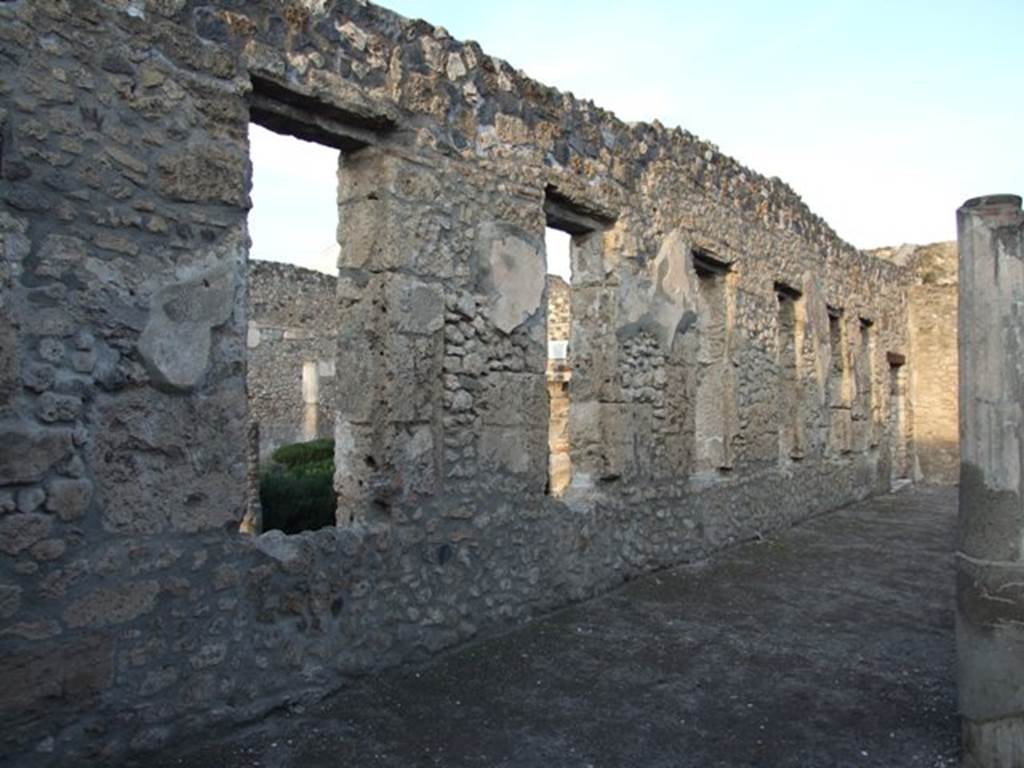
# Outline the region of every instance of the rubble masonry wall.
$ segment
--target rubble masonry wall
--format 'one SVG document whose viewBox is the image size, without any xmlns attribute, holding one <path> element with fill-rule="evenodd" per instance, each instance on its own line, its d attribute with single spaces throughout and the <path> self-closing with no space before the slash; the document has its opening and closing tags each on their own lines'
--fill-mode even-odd
<svg viewBox="0 0 1024 768">
<path fill-rule="evenodd" d="M 0 709 L 6 722 L 0 752 L 24 766 L 93 763 L 337 688 L 347 675 L 427 655 L 484 631 L 609 589 L 631 576 L 695 558 L 888 488 L 894 439 L 888 428 L 887 354 L 907 354 L 907 269 L 854 250 L 777 178 L 765 178 L 686 132 L 652 124 L 625 124 L 603 110 L 536 82 L 443 30 L 357 1 L 17 0 L 0 3 L 0 244 Z M 246 503 L 246 361 L 261 351 L 247 346 L 249 120 L 340 147 L 335 427 L 339 527 L 295 536 L 238 534 Z M 548 223 L 573 233 L 571 435 L 572 483 L 560 499 L 546 494 L 548 432 L 543 237 Z M 793 303 L 793 325 L 783 340 L 779 296 Z M 833 346 L 828 306 L 837 311 L 842 343 Z M 799 453 L 779 436 L 799 424 Z M 797 362 L 780 376 L 782 343 Z"/>
</svg>

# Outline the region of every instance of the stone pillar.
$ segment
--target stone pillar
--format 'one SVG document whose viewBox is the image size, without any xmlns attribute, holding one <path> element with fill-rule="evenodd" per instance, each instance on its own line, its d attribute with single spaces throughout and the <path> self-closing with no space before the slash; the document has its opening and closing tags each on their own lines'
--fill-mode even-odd
<svg viewBox="0 0 1024 768">
<path fill-rule="evenodd" d="M 959 317 L 960 437 L 961 465 L 957 573 L 957 632 L 960 711 L 963 719 L 964 765 L 970 768 L 1014 768 L 1024 765 L 1024 506 L 1022 502 L 1022 444 L 1024 437 L 1024 250 L 1021 245 L 1024 222 L 1020 196 L 1000 195 L 969 200 L 958 212 L 960 313 Z"/>
<path fill-rule="evenodd" d="M 612 413 L 617 369 L 616 339 L 614 333 L 617 317 L 616 286 L 609 285 L 605 273 L 605 237 L 602 231 L 573 238 L 571 254 L 573 281 L 572 285 L 571 350 L 573 371 L 569 389 L 569 439 L 572 471 L 571 490 L 587 492 L 599 481 L 610 478 L 614 473 L 608 447 L 608 424 Z"/>
<path fill-rule="evenodd" d="M 251 420 L 248 425 L 247 440 L 247 455 L 248 459 L 246 481 L 246 511 L 240 526 L 240 533 L 257 534 L 262 533 L 262 511 L 260 497 L 259 471 L 260 465 L 260 428 L 258 422 Z"/>
<path fill-rule="evenodd" d="M 425 233 L 440 233 L 447 222 L 444 209 L 436 205 L 441 183 L 431 167 L 378 148 L 368 148 L 342 156 L 339 174 L 338 360 L 343 362 L 336 371 L 335 472 L 339 524 L 387 518 L 394 503 L 435 493 L 438 484 L 441 431 L 445 305 L 444 286 L 452 281 L 454 260 L 439 242 L 431 242 Z"/>
<path fill-rule="evenodd" d="M 319 375 L 316 361 L 308 361 L 303 364 L 302 377 L 302 396 L 303 402 L 302 435 L 303 441 L 312 441 L 317 439 L 319 432 L 318 418 L 320 398 Z"/>
</svg>

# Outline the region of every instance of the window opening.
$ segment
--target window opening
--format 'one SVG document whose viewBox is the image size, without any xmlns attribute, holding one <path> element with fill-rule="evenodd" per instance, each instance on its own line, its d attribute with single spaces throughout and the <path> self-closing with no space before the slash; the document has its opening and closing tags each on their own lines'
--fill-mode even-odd
<svg viewBox="0 0 1024 768">
<path fill-rule="evenodd" d="M 571 265 L 571 239 L 570 234 L 548 227 L 545 233 L 547 261 L 547 386 L 549 402 L 549 422 L 548 437 L 549 461 L 548 492 L 555 496 L 562 496 L 571 481 L 571 459 L 569 425 L 570 396 L 569 389 L 572 372 L 570 343 L 572 270 Z"/>
<path fill-rule="evenodd" d="M 328 394 L 334 376 L 336 349 L 334 321 L 338 251 L 338 149 L 275 132 L 253 122 L 249 132 L 252 173 L 252 207 L 247 221 L 251 240 L 248 295 L 247 385 L 251 428 L 259 434 L 258 474 L 250 471 L 253 486 L 258 483 L 259 513 L 250 512 L 242 530 L 257 532 L 278 529 L 290 534 L 336 524 L 332 402 Z M 265 121 L 276 130 L 288 130 L 281 121 Z M 254 120 L 264 113 L 253 109 Z"/>
<path fill-rule="evenodd" d="M 801 396 L 801 361 L 803 330 L 802 293 L 796 289 L 782 283 L 775 283 L 775 289 L 778 305 L 777 339 L 779 402 L 779 442 L 780 458 L 797 462 L 805 457 L 804 430 Z"/>
<path fill-rule="evenodd" d="M 696 467 L 698 471 L 730 471 L 733 466 L 733 449 L 732 445 L 735 402 L 735 385 L 730 352 L 733 317 L 731 294 L 730 265 L 703 250 L 695 250 L 692 255 L 694 269 L 698 278 L 698 325 L 697 380 L 695 410 Z"/>
<path fill-rule="evenodd" d="M 848 346 L 843 309 L 828 306 L 830 361 L 827 383 L 827 391 L 829 414 L 829 425 L 828 444 L 830 452 L 834 454 L 846 453 L 850 451 L 850 381 L 847 350 Z"/>
<path fill-rule="evenodd" d="M 558 381 L 549 381 L 549 414 L 554 413 L 554 422 L 549 422 L 549 457 L 548 493 L 557 496 L 573 488 L 582 492 L 592 487 L 596 479 L 611 480 L 617 475 L 612 449 L 602 438 L 605 413 L 596 396 L 594 377 L 602 375 L 592 364 L 606 340 L 593 335 L 577 336 L 576 328 L 581 327 L 585 318 L 589 321 L 601 300 L 604 275 L 604 232 L 616 221 L 614 212 L 565 194 L 550 184 L 546 189 L 543 206 L 546 222 L 547 271 L 558 275 L 569 287 L 568 309 L 564 324 L 558 320 L 556 308 L 549 353 Z M 577 392 L 583 392 L 583 402 L 577 402 Z M 566 424 L 561 423 L 562 414 L 567 414 Z"/>
<path fill-rule="evenodd" d="M 889 393 L 890 397 L 889 432 L 891 439 L 891 480 L 894 485 L 910 478 L 910 464 L 908 446 L 908 419 L 906 399 L 906 375 L 905 358 L 901 355 L 892 352 L 888 356 L 889 368 Z"/>
<path fill-rule="evenodd" d="M 857 358 L 856 383 L 856 402 L 853 416 L 858 450 L 865 451 L 878 444 L 875 426 L 876 408 L 874 386 L 874 353 L 873 320 L 861 317 L 859 324 L 859 346 Z"/>
</svg>

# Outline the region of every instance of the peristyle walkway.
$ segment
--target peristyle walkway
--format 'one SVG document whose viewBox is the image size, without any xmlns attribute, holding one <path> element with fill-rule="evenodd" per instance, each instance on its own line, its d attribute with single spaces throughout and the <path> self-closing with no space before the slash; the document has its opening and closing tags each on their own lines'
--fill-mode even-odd
<svg viewBox="0 0 1024 768">
<path fill-rule="evenodd" d="M 639 579 L 604 597 L 573 607 L 505 635 L 480 642 L 425 664 L 364 678 L 317 706 L 276 715 L 244 731 L 211 736 L 204 746 L 139 762 L 148 766 L 310 768 L 443 766 L 597 768 L 658 768 L 758 766 L 932 768 L 955 765 L 958 748 L 955 694 L 952 553 L 956 490 L 920 488 L 869 501 L 811 521 L 772 540 L 738 547 L 703 565 L 681 567 Z"/>
</svg>

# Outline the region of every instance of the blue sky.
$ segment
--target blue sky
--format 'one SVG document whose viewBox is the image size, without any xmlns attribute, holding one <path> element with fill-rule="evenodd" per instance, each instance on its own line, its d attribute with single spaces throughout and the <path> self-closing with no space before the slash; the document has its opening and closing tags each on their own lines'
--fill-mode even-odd
<svg viewBox="0 0 1024 768">
<path fill-rule="evenodd" d="M 955 238 L 955 210 L 967 197 L 998 192 L 1024 193 L 1024 101 L 1018 80 L 1024 71 L 1024 0 L 977 0 L 973 3 L 911 0 L 827 0 L 678 2 L 635 0 L 628 4 L 573 0 L 490 3 L 449 0 L 394 0 L 386 5 L 407 16 L 424 18 L 462 39 L 472 39 L 532 77 L 613 110 L 625 121 L 658 119 L 667 126 L 681 125 L 762 174 L 782 177 L 845 238 L 860 248 Z M 260 215 L 261 197 L 273 189 L 286 195 L 290 183 L 267 169 L 261 190 L 261 158 L 261 142 L 254 142 L 256 215 Z M 333 172 L 328 176 L 329 214 L 333 216 Z M 254 257 L 261 258 L 258 224 L 254 225 Z M 306 165 L 289 160 L 278 165 L 300 170 Z M 325 247 L 333 236 L 334 220 L 328 223 Z M 267 234 L 267 250 L 281 250 Z M 301 188 L 310 192 L 311 179 L 302 179 Z M 280 227 L 267 223 L 267 233 Z"/>
</svg>

